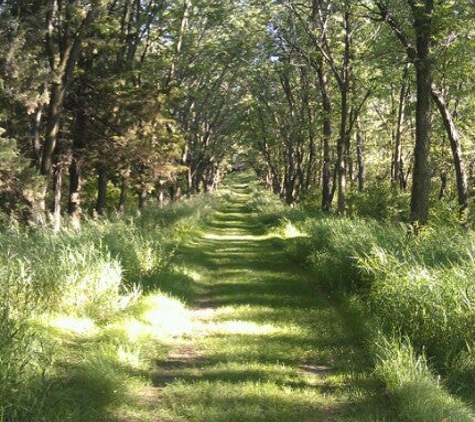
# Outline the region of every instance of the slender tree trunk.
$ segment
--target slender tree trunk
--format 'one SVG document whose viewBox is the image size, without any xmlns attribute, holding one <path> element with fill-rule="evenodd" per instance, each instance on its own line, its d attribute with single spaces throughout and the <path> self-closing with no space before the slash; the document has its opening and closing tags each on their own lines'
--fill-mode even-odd
<svg viewBox="0 0 475 422">
<path fill-rule="evenodd" d="M 148 188 L 147 190 L 146 186 L 142 186 L 139 192 L 138 197 L 138 206 L 139 210 L 143 210 L 146 204 L 146 203 L 148 196 Z"/>
<path fill-rule="evenodd" d="M 463 218 L 463 224 L 466 225 L 469 213 L 469 190 L 466 171 L 462 151 L 460 138 L 451 113 L 442 94 L 433 88 L 432 89 L 432 97 L 442 117 L 444 127 L 448 136 L 451 148 L 454 164 L 458 197 L 458 201 L 460 208 L 460 214 Z"/>
<path fill-rule="evenodd" d="M 188 199 L 191 198 L 193 191 L 193 172 L 191 166 L 192 165 L 189 165 L 187 171 L 187 197 Z"/>
<path fill-rule="evenodd" d="M 357 153 L 358 173 L 358 188 L 359 192 L 364 191 L 365 185 L 365 162 L 364 147 L 363 138 L 359 121 L 357 121 L 356 142 Z"/>
<path fill-rule="evenodd" d="M 169 198 L 170 196 L 170 201 L 175 201 L 176 197 L 176 189 L 175 185 L 171 184 L 168 190 Z"/>
<path fill-rule="evenodd" d="M 129 172 L 127 172 L 123 174 L 122 173 L 121 179 L 120 198 L 119 196 L 118 212 L 122 214 L 125 213 L 129 186 Z"/>
<path fill-rule="evenodd" d="M 43 146 L 41 165 L 41 173 L 45 176 L 50 176 L 53 169 L 53 157 L 56 146 L 62 112 L 62 108 L 64 100 L 65 90 L 61 83 L 55 83 L 52 88 L 48 114 L 45 142 Z"/>
<path fill-rule="evenodd" d="M 339 138 L 337 148 L 338 158 L 337 156 L 338 206 L 338 215 L 344 215 L 346 210 L 347 169 L 347 156 L 349 148 L 349 100 L 348 96 L 350 91 L 350 63 L 351 59 L 350 55 L 351 43 L 350 12 L 350 2 L 347 0 L 345 2 L 344 22 L 345 30 L 345 45 L 341 75 L 339 81 L 341 96 L 341 114 Z"/>
<path fill-rule="evenodd" d="M 408 64 L 404 70 L 399 96 L 399 102 L 398 106 L 396 130 L 395 136 L 394 155 L 392 178 L 392 183 L 399 186 L 403 190 L 403 185 L 401 177 L 403 178 L 402 147 L 402 136 L 405 117 L 405 111 L 408 88 L 407 80 L 409 75 L 409 66 Z"/>
<path fill-rule="evenodd" d="M 72 157 L 71 163 L 69 167 L 69 194 L 68 209 L 68 213 L 71 219 L 72 228 L 79 229 L 81 213 L 80 195 L 81 185 L 81 176 L 80 165 L 76 157 Z"/>
<path fill-rule="evenodd" d="M 98 215 L 102 215 L 105 213 L 107 201 L 107 187 L 108 183 L 107 172 L 107 168 L 101 164 L 98 169 L 98 183 L 97 198 L 96 205 L 95 209 Z"/>
<path fill-rule="evenodd" d="M 53 215 L 53 228 L 55 233 L 59 232 L 61 228 L 61 201 L 62 197 L 63 165 L 60 161 L 54 166 L 53 179 L 54 194 Z"/>
<path fill-rule="evenodd" d="M 332 136 L 332 124 L 331 120 L 332 108 L 331 100 L 328 91 L 327 82 L 322 65 L 317 70 L 322 99 L 323 113 L 323 157 L 322 180 L 322 210 L 325 212 L 331 212 L 332 196 L 332 181 L 331 158 L 331 151 L 330 144 Z"/>
<path fill-rule="evenodd" d="M 440 174 L 441 185 L 440 187 L 438 199 L 441 200 L 446 197 L 447 181 L 447 175 L 445 171 L 446 170 L 442 170 Z"/>
<path fill-rule="evenodd" d="M 32 156 L 33 164 L 37 169 L 41 169 L 41 136 L 40 131 L 44 109 L 44 105 L 42 104 L 37 108 L 33 122 L 32 135 Z"/>
<path fill-rule="evenodd" d="M 340 133 L 337 148 L 337 195 L 338 215 L 345 215 L 346 203 L 347 173 L 347 162 L 348 140 L 348 89 L 343 89 L 341 93 L 342 101 L 341 110 Z"/>
</svg>

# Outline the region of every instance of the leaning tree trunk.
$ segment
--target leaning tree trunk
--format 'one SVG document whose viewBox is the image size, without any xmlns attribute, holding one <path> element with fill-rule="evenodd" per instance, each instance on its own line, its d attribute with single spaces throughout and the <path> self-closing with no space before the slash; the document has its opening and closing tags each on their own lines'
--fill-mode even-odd
<svg viewBox="0 0 475 422">
<path fill-rule="evenodd" d="M 451 113 L 442 94 L 433 88 L 432 89 L 432 97 L 439 110 L 442 117 L 443 123 L 450 142 L 454 163 L 457 187 L 458 201 L 460 208 L 460 215 L 462 218 L 463 225 L 466 226 L 469 212 L 469 190 L 466 171 L 462 151 L 460 138 Z"/>
</svg>

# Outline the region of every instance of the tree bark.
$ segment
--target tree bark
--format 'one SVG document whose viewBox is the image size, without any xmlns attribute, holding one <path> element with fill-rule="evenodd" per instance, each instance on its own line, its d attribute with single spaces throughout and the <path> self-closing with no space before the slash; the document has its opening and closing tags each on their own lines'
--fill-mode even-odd
<svg viewBox="0 0 475 422">
<path fill-rule="evenodd" d="M 68 213 L 71 219 L 71 223 L 74 229 L 78 229 L 79 228 L 81 213 L 80 195 L 81 185 L 81 176 L 80 165 L 76 157 L 72 157 L 71 163 L 69 167 L 69 194 L 68 209 Z"/>
<path fill-rule="evenodd" d="M 395 137 L 394 154 L 392 180 L 393 185 L 399 185 L 400 189 L 404 189 L 404 180 L 402 156 L 402 136 L 405 117 L 405 111 L 408 88 L 407 81 L 409 74 L 409 66 L 407 65 L 403 73 L 403 78 L 400 89 L 397 116 L 397 120 Z"/>
<path fill-rule="evenodd" d="M 359 192 L 363 192 L 365 187 L 365 161 L 363 137 L 361 132 L 361 128 L 358 120 L 357 122 L 356 141 L 357 154 L 358 172 L 358 188 Z"/>
<path fill-rule="evenodd" d="M 122 214 L 125 212 L 128 193 L 129 183 L 129 175 L 127 171 L 126 173 L 121 176 L 121 184 L 119 201 L 118 208 L 118 212 Z"/>
<path fill-rule="evenodd" d="M 53 215 L 53 229 L 56 234 L 61 230 L 61 208 L 63 172 L 63 165 L 60 161 L 54 166 L 53 179 L 54 194 Z"/>
<path fill-rule="evenodd" d="M 331 123 L 332 106 L 331 99 L 328 91 L 327 82 L 323 68 L 323 63 L 317 70 L 317 72 L 322 99 L 323 113 L 323 123 L 322 127 L 323 133 L 323 157 L 322 180 L 322 210 L 325 212 L 331 212 L 332 196 L 332 181 L 331 158 L 331 151 L 330 144 L 332 136 L 332 121 Z"/>
<path fill-rule="evenodd" d="M 432 65 L 430 52 L 432 28 L 433 0 L 427 0 L 421 4 L 412 0 L 408 0 L 414 16 L 414 28 L 416 35 L 416 42 L 417 58 L 415 62 L 416 72 L 417 97 L 416 110 L 416 137 L 414 153 L 414 160 L 413 181 L 411 195 L 411 203 L 410 222 L 413 227 L 426 224 L 429 218 L 429 206 L 431 187 L 431 170 L 430 155 L 432 106 Z"/>
<path fill-rule="evenodd" d="M 96 205 L 95 209 L 98 215 L 104 215 L 106 209 L 107 199 L 107 186 L 108 182 L 107 173 L 107 168 L 103 165 L 99 165 L 97 172 L 98 172 L 98 181 L 97 198 Z"/>
<path fill-rule="evenodd" d="M 144 186 L 142 186 L 138 194 L 138 206 L 139 210 L 143 210 L 145 206 L 148 196 L 148 189 Z"/>
<path fill-rule="evenodd" d="M 343 62 L 340 76 L 338 78 L 341 97 L 341 105 L 340 128 L 339 138 L 337 148 L 337 169 L 338 215 L 344 215 L 346 210 L 347 169 L 347 156 L 349 148 L 349 110 L 350 74 L 350 68 L 351 54 L 350 56 L 351 42 L 350 13 L 350 2 L 345 0 L 344 23 L 345 34 L 344 45 Z"/>
<path fill-rule="evenodd" d="M 444 127 L 448 136 L 454 162 L 458 198 L 458 202 L 460 207 L 460 215 L 463 219 L 463 225 L 466 226 L 469 213 L 469 190 L 466 171 L 465 167 L 460 138 L 451 113 L 445 100 L 444 96 L 433 87 L 432 88 L 432 97 L 442 117 Z"/>
</svg>

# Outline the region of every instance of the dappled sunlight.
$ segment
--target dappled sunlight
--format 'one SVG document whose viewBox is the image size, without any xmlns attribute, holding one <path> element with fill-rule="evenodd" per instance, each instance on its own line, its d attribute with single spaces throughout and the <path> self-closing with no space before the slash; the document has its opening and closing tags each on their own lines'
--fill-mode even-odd
<svg viewBox="0 0 475 422">
<path fill-rule="evenodd" d="M 131 319 L 125 323 L 128 332 L 131 337 L 138 335 L 151 335 L 156 338 L 163 338 L 183 335 L 191 330 L 191 323 L 188 311 L 179 300 L 160 294 L 153 294 L 144 298 L 142 305 L 143 309 L 138 320 Z"/>
<path fill-rule="evenodd" d="M 68 315 L 56 315 L 47 322 L 48 326 L 73 334 L 84 336 L 92 336 L 96 334 L 98 329 L 93 319 L 88 318 L 84 318 Z"/>
<path fill-rule="evenodd" d="M 237 320 L 233 320 L 229 321 L 215 323 L 212 327 L 212 332 L 219 334 L 231 334 L 254 335 L 267 335 L 279 333 L 280 329 L 270 324 L 265 324 L 263 325 L 251 322 Z"/>
<path fill-rule="evenodd" d="M 143 357 L 142 351 L 139 347 L 135 347 L 126 345 L 120 345 L 117 350 L 117 358 L 119 362 L 132 368 L 137 370 L 141 369 L 145 369 L 149 363 Z"/>
<path fill-rule="evenodd" d="M 212 422 L 235 421 L 315 421 L 319 420 L 362 421 L 359 417 L 354 418 L 357 406 L 366 399 L 367 387 L 358 385 L 360 379 L 368 382 L 370 375 L 356 373 L 352 362 L 364 359 L 359 348 L 355 348 L 355 339 L 326 293 L 319 289 L 314 279 L 289 259 L 285 250 L 287 240 L 305 236 L 290 221 L 271 233 L 246 209 L 247 195 L 244 190 L 237 203 L 234 198 L 223 198 L 225 202 L 207 223 L 208 231 L 191 239 L 178 250 L 180 272 L 190 281 L 195 293 L 190 308 L 178 307 L 167 311 L 167 303 L 154 303 L 157 314 L 150 310 L 143 313 L 142 322 L 148 314 L 147 323 L 175 331 L 168 344 L 172 347 L 167 358 L 158 360 L 151 377 L 154 385 L 159 390 L 160 404 L 157 408 L 158 420 L 188 420 Z M 172 328 L 172 321 L 177 321 L 178 329 Z M 124 352 L 124 359 L 135 358 Z M 165 320 L 161 312 L 169 313 Z"/>
<path fill-rule="evenodd" d="M 203 238 L 208 240 L 231 241 L 252 241 L 263 240 L 271 238 L 273 236 L 267 235 L 261 235 L 239 234 L 228 234 L 222 235 L 220 234 L 211 233 L 203 235 Z"/>
<path fill-rule="evenodd" d="M 282 231 L 282 237 L 285 239 L 289 239 L 301 237 L 307 237 L 308 235 L 304 233 L 301 232 L 292 222 L 288 221 L 287 221 Z"/>
<path fill-rule="evenodd" d="M 182 273 L 182 274 L 188 277 L 194 281 L 197 282 L 201 280 L 202 280 L 202 275 L 197 271 L 190 268 L 184 267 L 180 269 Z"/>
</svg>

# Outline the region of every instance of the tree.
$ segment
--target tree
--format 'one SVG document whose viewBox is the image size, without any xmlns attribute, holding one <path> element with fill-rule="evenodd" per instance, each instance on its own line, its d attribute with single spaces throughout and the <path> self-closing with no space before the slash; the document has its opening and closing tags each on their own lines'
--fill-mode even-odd
<svg viewBox="0 0 475 422">
<path fill-rule="evenodd" d="M 468 199 L 469 195 L 466 172 L 462 155 L 460 139 L 451 113 L 448 107 L 442 91 L 433 83 L 433 64 L 436 56 L 430 51 L 433 46 L 433 23 L 435 8 L 433 1 L 418 2 L 407 0 L 412 16 L 412 26 L 415 36 L 415 41 L 411 41 L 407 32 L 390 11 L 386 2 L 376 2 L 381 18 L 387 22 L 405 50 L 409 61 L 414 64 L 416 71 L 417 97 L 415 155 L 411 203 L 411 224 L 425 224 L 429 217 L 429 205 L 431 172 L 429 156 L 431 135 L 431 101 L 435 102 L 440 113 L 450 142 L 454 161 L 456 175 L 458 199 L 462 215 L 468 216 Z"/>
</svg>

